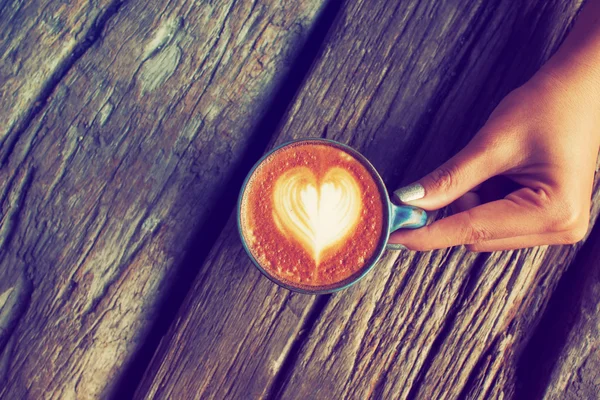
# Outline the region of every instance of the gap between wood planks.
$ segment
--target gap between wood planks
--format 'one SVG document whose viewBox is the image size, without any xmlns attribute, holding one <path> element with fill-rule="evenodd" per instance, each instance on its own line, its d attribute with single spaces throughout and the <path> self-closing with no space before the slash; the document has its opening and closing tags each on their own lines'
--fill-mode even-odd
<svg viewBox="0 0 600 400">
<path fill-rule="evenodd" d="M 252 141 L 239 163 L 233 168 L 234 172 L 225 189 L 218 196 L 220 207 L 212 212 L 208 220 L 196 231 L 182 262 L 176 269 L 175 278 L 171 283 L 164 301 L 159 307 L 156 320 L 152 323 L 149 333 L 120 376 L 113 392 L 115 399 L 132 397 L 161 340 L 176 317 L 177 313 L 207 257 L 235 208 L 240 188 L 249 170 L 268 148 L 279 125 L 309 73 L 314 61 L 318 58 L 329 31 L 341 9 L 343 2 L 335 0 L 329 0 L 324 6 L 300 51 L 295 57 L 290 69 L 275 92 L 263 115 L 250 135 Z M 297 353 L 327 302 L 330 296 L 322 296 L 315 302 L 302 328 L 306 334 L 298 336 L 292 346 L 290 351 Z M 295 358 L 292 352 L 284 362 L 284 367 L 293 368 Z M 281 377 L 275 381 L 280 385 L 285 376 L 284 368 L 280 371 Z"/>
<path fill-rule="evenodd" d="M 518 399 L 541 399 L 550 381 L 552 372 L 558 362 L 561 351 L 567 343 L 568 336 L 581 309 L 583 290 L 587 280 L 593 275 L 593 266 L 586 262 L 594 248 L 600 240 L 600 224 L 595 224 L 588 238 L 560 279 L 549 300 L 545 310 L 540 316 L 537 326 L 532 333 L 518 360 L 516 378 L 516 394 Z"/>
<path fill-rule="evenodd" d="M 275 400 L 280 398 L 280 396 L 284 391 L 289 378 L 295 367 L 302 349 L 308 339 L 309 335 L 330 299 L 331 295 L 322 295 L 317 297 L 310 309 L 307 316 L 303 322 L 297 337 L 293 342 L 287 355 L 274 378 L 266 398 L 270 400 Z"/>
<path fill-rule="evenodd" d="M 74 47 L 73 52 L 70 57 L 65 58 L 42 86 L 39 96 L 33 101 L 22 122 L 16 129 L 14 134 L 10 135 L 6 138 L 4 143 L 0 142 L 0 146 L 6 145 L 7 150 L 4 152 L 4 156 L 0 157 L 0 168 L 4 166 L 12 152 L 19 138 L 28 128 L 37 115 L 44 107 L 47 101 L 58 85 L 65 77 L 79 59 L 99 40 L 104 29 L 110 19 L 117 14 L 126 0 L 116 0 L 107 7 L 104 13 L 99 15 L 85 39 Z"/>
</svg>

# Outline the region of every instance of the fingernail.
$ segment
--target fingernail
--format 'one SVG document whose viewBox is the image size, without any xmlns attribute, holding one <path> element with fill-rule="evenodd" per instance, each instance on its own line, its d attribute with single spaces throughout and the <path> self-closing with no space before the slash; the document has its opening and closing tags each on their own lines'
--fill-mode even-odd
<svg viewBox="0 0 600 400">
<path fill-rule="evenodd" d="M 425 194 L 424 187 L 419 183 L 415 183 L 408 186 L 403 187 L 394 191 L 394 196 L 395 200 L 405 203 L 423 198 Z"/>
<path fill-rule="evenodd" d="M 387 248 L 393 250 L 408 250 L 404 245 L 400 244 L 393 244 L 389 243 L 391 244 L 387 244 Z"/>
</svg>

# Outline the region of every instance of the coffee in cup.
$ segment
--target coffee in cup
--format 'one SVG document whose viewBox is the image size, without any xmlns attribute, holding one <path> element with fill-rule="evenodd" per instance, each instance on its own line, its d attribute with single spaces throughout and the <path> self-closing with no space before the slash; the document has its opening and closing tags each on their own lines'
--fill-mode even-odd
<svg viewBox="0 0 600 400">
<path fill-rule="evenodd" d="M 388 217 L 387 193 L 373 168 L 357 158 L 349 149 L 334 142 L 319 140 L 306 140 L 286 145 L 268 154 L 255 168 L 248 178 L 241 195 L 239 207 L 239 224 L 242 237 L 248 251 L 258 265 L 269 277 L 292 287 L 308 289 L 331 286 L 343 281 L 349 280 L 374 263 L 374 259 L 379 257 L 387 239 Z"/>
</svg>

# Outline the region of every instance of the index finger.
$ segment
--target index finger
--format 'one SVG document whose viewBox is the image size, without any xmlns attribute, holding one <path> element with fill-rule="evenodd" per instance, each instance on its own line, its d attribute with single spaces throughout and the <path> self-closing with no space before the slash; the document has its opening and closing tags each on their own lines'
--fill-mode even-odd
<svg viewBox="0 0 600 400">
<path fill-rule="evenodd" d="M 431 250 L 466 244 L 477 244 L 492 240 L 518 236 L 541 234 L 553 230 L 552 222 L 558 219 L 548 215 L 547 200 L 539 192 L 529 188 L 523 188 L 502 199 L 484 204 L 445 218 L 419 229 L 413 230 L 402 230 L 391 233 L 389 243 L 399 243 L 412 250 Z"/>
</svg>

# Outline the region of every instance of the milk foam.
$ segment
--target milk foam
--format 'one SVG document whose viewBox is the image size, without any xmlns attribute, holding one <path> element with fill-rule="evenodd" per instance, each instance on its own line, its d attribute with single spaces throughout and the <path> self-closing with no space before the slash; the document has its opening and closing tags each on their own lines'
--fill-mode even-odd
<svg viewBox="0 0 600 400">
<path fill-rule="evenodd" d="M 296 167 L 282 174 L 275 183 L 273 193 L 273 216 L 276 226 L 283 235 L 296 241 L 313 257 L 314 261 L 318 265 L 324 251 L 342 242 L 353 230 L 359 221 L 362 204 L 362 198 L 359 184 L 350 172 L 340 167 L 333 167 L 318 181 L 312 170 L 306 167 Z"/>
</svg>

